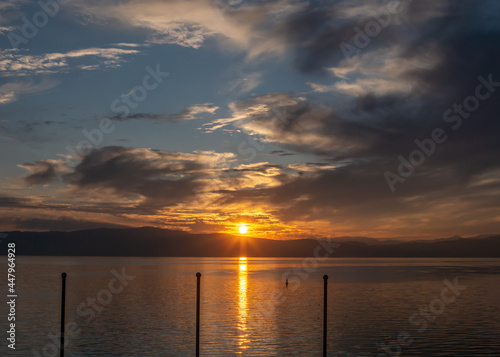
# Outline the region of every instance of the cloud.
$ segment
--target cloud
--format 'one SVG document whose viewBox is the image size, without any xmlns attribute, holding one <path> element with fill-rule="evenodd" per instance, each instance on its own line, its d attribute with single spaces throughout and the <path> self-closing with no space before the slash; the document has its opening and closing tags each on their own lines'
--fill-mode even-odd
<svg viewBox="0 0 500 357">
<path fill-rule="evenodd" d="M 140 47 L 147 46 L 146 44 L 134 43 L 116 43 L 112 45 L 114 46 L 121 47 L 128 47 L 135 48 Z"/>
<path fill-rule="evenodd" d="M 230 93 L 236 91 L 240 94 L 246 93 L 250 92 L 259 86 L 264 81 L 262 72 L 254 72 L 256 73 L 244 74 L 239 74 L 240 78 L 232 82 L 228 87 L 227 93 Z"/>
<path fill-rule="evenodd" d="M 120 121 L 143 119 L 151 120 L 155 120 L 169 122 L 175 122 L 183 120 L 192 120 L 197 118 L 201 114 L 205 113 L 214 114 L 219 107 L 214 105 L 211 103 L 204 103 L 191 106 L 185 107 L 181 112 L 173 114 L 163 114 L 141 113 L 130 114 L 126 116 L 121 115 L 117 115 L 109 119 Z"/>
<path fill-rule="evenodd" d="M 363 128 L 363 124 L 347 120 L 335 112 L 334 108 L 320 103 L 312 103 L 302 96 L 295 96 L 289 93 L 275 93 L 256 97 L 248 101 L 231 103 L 232 117 L 215 120 L 205 126 L 208 131 L 218 130 L 231 124 L 249 134 L 258 136 L 265 141 L 281 144 L 292 150 L 296 148 L 300 151 L 331 154 L 347 152 L 352 150 L 365 148 L 367 144 L 365 139 L 359 136 L 361 130 L 365 130 L 367 135 L 370 130 L 369 127 Z"/>
<path fill-rule="evenodd" d="M 186 107 L 184 110 L 179 113 L 173 115 L 173 116 L 178 117 L 182 119 L 187 120 L 195 119 L 198 114 L 206 113 L 213 114 L 214 114 L 217 109 L 219 109 L 219 107 L 214 105 L 211 103 L 204 103 L 206 104 L 202 104 Z"/>
<path fill-rule="evenodd" d="M 315 163 L 305 162 L 307 163 L 291 164 L 290 163 L 289 167 L 295 170 L 302 172 L 317 172 L 325 170 L 329 170 L 330 171 L 338 167 L 329 163 Z"/>
<path fill-rule="evenodd" d="M 13 208 L 21 208 L 25 207 L 30 206 L 31 201 L 29 198 L 25 197 L 17 197 L 1 194 L 0 195 L 0 207 Z"/>
<path fill-rule="evenodd" d="M 20 7 L 23 3 L 27 3 L 27 1 L 25 0 L 5 0 L 0 3 L 0 24 L 4 23 L 8 23 L 14 16 L 16 14 L 17 14 Z M 11 31 L 13 27 L 0 27 L 0 29 L 4 29 L 1 31 Z"/>
<path fill-rule="evenodd" d="M 267 154 L 271 155 L 288 156 L 292 156 L 297 154 L 290 152 L 289 152 L 282 150 L 274 150 L 270 152 Z"/>
<path fill-rule="evenodd" d="M 189 3 L 181 1 L 162 2 L 153 0 L 140 3 L 134 1 L 107 3 L 92 1 L 84 3 L 73 4 L 78 12 L 83 13 L 92 18 L 101 19 L 117 19 L 132 26 L 151 30 L 149 42 L 154 43 L 175 44 L 187 47 L 199 48 L 206 38 L 214 33 L 215 28 L 224 26 L 224 22 L 216 23 L 216 13 L 210 2 L 200 1 L 193 1 Z"/>
<path fill-rule="evenodd" d="M 33 163 L 26 163 L 18 165 L 20 167 L 26 169 L 31 173 L 25 178 L 26 183 L 30 185 L 36 184 L 40 184 L 49 183 L 57 177 L 57 172 L 61 171 L 65 171 L 67 168 L 65 164 L 62 160 L 44 160 Z"/>
<path fill-rule="evenodd" d="M 42 55 L 28 55 L 24 54 L 19 50 L 6 50 L 0 51 L 0 70 L 3 77 L 20 76 L 37 75 L 58 73 L 69 69 L 71 64 L 75 68 L 83 70 L 94 70 L 100 68 L 111 67 L 115 67 L 125 60 L 124 56 L 139 53 L 139 50 L 114 48 L 87 48 L 61 53 L 46 53 Z M 86 62 L 76 63 L 71 62 L 83 58 L 87 61 Z"/>
<path fill-rule="evenodd" d="M 12 31 L 16 28 L 13 27 L 7 26 L 0 26 L 0 35 L 4 35 L 4 34 Z"/>
<path fill-rule="evenodd" d="M 215 39 L 226 48 L 233 51 L 237 49 L 247 51 L 250 59 L 265 54 L 284 53 L 283 34 L 277 29 L 283 18 L 304 6 L 300 4 L 283 0 L 254 3 L 246 2 L 237 7 L 231 6 L 215 1 L 194 0 L 190 1 L 175 0 L 167 2 L 155 0 L 139 1 L 112 2 L 90 1 L 72 4 L 75 11 L 86 16 L 91 21 L 118 21 L 137 28 L 149 31 L 148 43 L 176 44 L 185 47 L 200 48 L 208 37 Z"/>
<path fill-rule="evenodd" d="M 58 81 L 43 79 L 42 81 L 36 82 L 30 80 L 28 81 L 19 81 L 7 83 L 0 85 L 0 105 L 9 103 L 18 100 L 19 96 L 22 95 L 32 93 L 39 92 L 50 89 L 58 85 Z"/>
<path fill-rule="evenodd" d="M 322 3 L 290 0 L 276 0 L 264 2 L 238 2 L 193 0 L 189 1 L 175 0 L 166 2 L 156 0 L 138 1 L 104 2 L 94 0 L 69 4 L 75 12 L 91 22 L 107 23 L 110 27 L 116 24 L 124 24 L 146 31 L 149 35 L 146 42 L 160 44 L 174 44 L 185 47 L 200 48 L 209 38 L 214 40 L 225 49 L 231 51 L 237 50 L 246 52 L 248 60 L 284 54 L 291 51 L 294 55 L 294 65 L 301 71 L 306 73 L 323 72 L 341 59 L 342 54 L 340 43 L 350 40 L 356 35 L 355 26 L 363 26 L 382 13 L 392 9 L 392 4 L 399 4 L 398 13 L 390 15 L 390 24 L 370 47 L 369 51 L 379 48 L 388 42 L 401 40 L 402 36 L 409 33 L 413 36 L 419 24 L 442 16 L 446 2 L 442 1 L 426 2 L 426 6 L 415 5 L 411 0 L 373 2 L 340 0 Z M 258 75 L 253 75 L 241 90 L 246 93 L 259 84 Z"/>
<path fill-rule="evenodd" d="M 150 149 L 140 149 L 120 147 L 115 146 L 99 149 L 81 158 L 80 163 L 73 168 L 68 168 L 62 160 L 46 160 L 19 165 L 31 172 L 25 179 L 28 185 L 45 184 L 56 181 L 58 173 L 63 181 L 76 192 L 102 192 L 137 200 L 144 205 L 171 206 L 192 198 L 196 195 L 196 191 L 202 189 L 205 185 L 203 180 L 213 174 L 214 167 L 226 164 L 228 160 L 234 159 L 234 154 L 207 152 L 183 153 L 163 152 Z"/>
</svg>

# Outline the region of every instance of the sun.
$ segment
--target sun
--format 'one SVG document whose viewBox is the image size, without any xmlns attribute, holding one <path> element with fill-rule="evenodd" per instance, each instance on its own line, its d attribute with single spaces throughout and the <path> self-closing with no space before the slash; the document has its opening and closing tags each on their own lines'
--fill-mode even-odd
<svg viewBox="0 0 500 357">
<path fill-rule="evenodd" d="M 239 227 L 239 231 L 242 235 L 243 234 L 247 233 L 248 229 L 248 227 L 247 226 L 243 224 L 244 225 L 240 225 Z"/>
</svg>

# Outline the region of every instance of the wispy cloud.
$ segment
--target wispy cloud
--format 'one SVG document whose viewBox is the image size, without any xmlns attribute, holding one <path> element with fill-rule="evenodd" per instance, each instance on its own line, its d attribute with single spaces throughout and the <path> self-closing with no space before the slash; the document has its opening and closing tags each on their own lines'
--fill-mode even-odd
<svg viewBox="0 0 500 357">
<path fill-rule="evenodd" d="M 228 49 L 233 50 L 237 49 L 247 51 L 251 59 L 267 53 L 283 53 L 284 49 L 283 43 L 284 35 L 280 28 L 281 21 L 295 11 L 303 7 L 303 5 L 283 0 L 278 1 L 254 3 L 246 2 L 241 6 L 228 11 L 222 12 L 215 2 L 200 0 L 187 1 L 175 0 L 167 2 L 155 0 L 148 0 L 140 2 L 128 1 L 117 3 L 94 1 L 73 4 L 75 11 L 85 14 L 90 21 L 107 20 L 117 20 L 131 26 L 149 31 L 148 43 L 174 44 L 186 47 L 199 48 L 209 38 L 217 39 Z"/>
<path fill-rule="evenodd" d="M 229 87 L 228 92 L 238 91 L 240 95 L 242 94 L 250 92 L 259 86 L 264 81 L 263 74 L 259 72 L 247 74 L 241 74 L 239 79 L 235 80 Z"/>
<path fill-rule="evenodd" d="M 7 77 L 14 76 L 22 76 L 48 74 L 57 73 L 62 71 L 66 71 L 72 68 L 84 70 L 92 70 L 100 68 L 115 67 L 125 60 L 125 56 L 141 52 L 134 49 L 106 48 L 87 48 L 61 53 L 48 53 L 41 55 L 29 55 L 25 54 L 20 50 L 6 50 L 0 51 L 0 66 L 1 76 Z M 91 57 L 100 59 L 97 63 L 90 61 L 70 64 L 71 60 L 91 58 Z"/>
<path fill-rule="evenodd" d="M 126 116 L 118 115 L 110 118 L 110 119 L 119 121 L 134 120 L 141 119 L 162 121 L 169 122 L 176 122 L 184 120 L 192 120 L 198 118 L 200 114 L 208 113 L 209 114 L 214 114 L 219 107 L 214 105 L 211 103 L 205 103 L 186 107 L 178 113 L 172 114 L 163 114 L 141 113 L 130 114 Z"/>
<path fill-rule="evenodd" d="M 5 104 L 16 101 L 21 95 L 26 94 L 32 93 L 39 92 L 50 89 L 58 85 L 58 81 L 43 79 L 42 81 L 36 82 L 31 80 L 6 83 L 0 86 L 0 104 Z"/>
<path fill-rule="evenodd" d="M 17 12 L 22 4 L 29 2 L 26 0 L 3 0 L 0 4 L 0 25 L 2 25 L 2 23 L 6 23 L 10 20 L 12 11 L 13 12 Z M 6 31 L 11 31 L 12 29 L 13 28 L 6 26 L 8 27 L 0 27 L 6 29 Z"/>
</svg>

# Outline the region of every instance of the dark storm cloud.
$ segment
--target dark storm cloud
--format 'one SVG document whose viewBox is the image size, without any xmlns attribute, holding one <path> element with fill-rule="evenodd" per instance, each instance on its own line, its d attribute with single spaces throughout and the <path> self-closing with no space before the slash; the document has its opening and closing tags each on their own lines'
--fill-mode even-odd
<svg viewBox="0 0 500 357">
<path fill-rule="evenodd" d="M 324 68 L 332 65 L 332 61 L 340 61 L 339 47 L 339 43 L 349 38 L 353 30 L 353 23 L 345 24 L 340 24 L 335 20 L 336 14 L 335 8 L 330 6 L 320 6 L 312 3 L 303 11 L 294 14 L 284 23 L 284 31 L 286 39 L 290 44 L 295 52 L 295 64 L 298 69 L 306 73 L 323 72 Z"/>
<path fill-rule="evenodd" d="M 156 206 L 160 207 L 174 205 L 194 197 L 196 191 L 203 187 L 202 179 L 207 177 L 212 167 L 218 160 L 222 160 L 231 156 L 206 152 L 185 153 L 165 152 L 149 149 L 141 149 L 113 146 L 95 150 L 82 158 L 78 165 L 71 169 L 67 168 L 61 169 L 58 173 L 64 183 L 72 187 L 75 191 L 108 190 L 125 198 L 139 196 L 145 197 L 144 206 Z M 23 164 L 22 166 L 32 173 L 24 178 L 28 184 L 44 184 L 57 179 L 54 165 L 63 165 L 60 161 L 54 160 Z"/>
<path fill-rule="evenodd" d="M 425 16 L 429 6 L 415 5 L 421 1 L 409 0 L 396 0 L 360 1 L 336 0 L 338 1 L 311 2 L 305 8 L 290 15 L 278 28 L 287 43 L 295 53 L 294 64 L 300 71 L 310 74 L 326 74 L 325 68 L 334 66 L 345 59 L 345 53 L 342 49 L 341 44 L 353 44 L 354 40 L 359 33 L 358 29 L 362 31 L 380 16 L 388 21 L 387 25 L 383 24 L 375 39 L 370 39 L 367 48 L 363 48 L 363 51 L 373 51 L 383 47 L 390 46 L 402 41 L 406 41 L 404 35 L 408 32 L 412 33 L 416 31 L 412 19 Z M 432 2 L 432 8 L 436 7 L 440 0 Z"/>
<path fill-rule="evenodd" d="M 449 3 L 449 12 L 430 24 L 424 23 L 420 26 L 422 36 L 408 45 L 404 55 L 410 57 L 434 47 L 438 61 L 434 67 L 422 69 L 415 68 L 402 74 L 402 80 L 414 81 L 416 85 L 412 97 L 413 101 L 420 103 L 420 107 L 412 111 L 409 103 L 407 114 L 399 117 L 396 111 L 386 104 L 390 97 L 372 95 L 373 101 L 370 108 L 365 107 L 365 113 L 381 117 L 377 111 L 382 112 L 379 136 L 369 150 L 388 155 L 391 151 L 395 154 L 405 154 L 412 150 L 413 139 L 429 137 L 431 130 L 437 127 L 443 128 L 449 135 L 448 141 L 439 148 L 439 152 L 432 159 L 432 163 L 438 166 L 453 165 L 456 170 L 466 175 L 476 174 L 500 164 L 500 143 L 497 138 L 500 131 L 499 109 L 500 83 L 500 27 L 492 26 L 494 19 L 498 19 L 498 13 L 485 14 L 477 2 L 467 1 Z M 448 123 L 443 122 L 443 114 L 455 104 L 462 105 L 467 97 L 475 95 L 477 86 L 482 84 L 482 93 L 489 93 L 483 81 L 490 82 L 490 79 L 497 84 L 492 84 L 493 93 L 490 98 L 480 101 L 478 110 Z M 399 140 L 395 140 L 389 133 L 398 132 Z M 355 99 L 366 102 L 367 96 Z M 480 76 L 485 80 L 478 80 Z M 401 122 L 399 129 L 397 122 Z"/>
<path fill-rule="evenodd" d="M 385 57 L 386 63 L 374 68 L 359 68 L 358 71 L 368 71 L 371 80 L 380 80 L 384 74 L 394 83 L 411 85 L 411 90 L 386 92 L 374 90 L 352 95 L 343 106 L 331 106 L 325 101 L 306 99 L 287 104 L 282 94 L 274 94 L 275 100 L 270 100 L 271 95 L 258 97 L 247 102 L 236 103 L 233 108 L 238 115 L 246 114 L 246 120 L 234 123 L 252 133 L 262 135 L 267 139 L 302 151 L 334 156 L 339 159 L 386 158 L 392 160 L 400 155 L 408 155 L 415 147 L 415 139 L 427 139 L 435 128 L 442 128 L 448 137 L 446 143 L 438 147 L 436 155 L 427 164 L 441 166 L 452 166 L 463 174 L 475 174 L 500 164 L 500 142 L 497 138 L 500 131 L 499 102 L 495 97 L 500 97 L 500 30 L 498 13 L 488 11 L 489 2 L 461 1 L 424 1 L 405 2 L 412 20 L 412 27 L 417 31 L 410 36 L 398 35 L 391 36 L 391 41 L 382 41 L 392 32 L 399 32 L 406 24 L 397 23 L 386 28 L 360 55 L 360 64 L 365 65 L 364 59 L 387 45 L 387 52 L 397 48 L 396 57 Z M 339 44 L 345 40 L 343 30 L 336 30 L 336 9 L 346 2 L 330 4 L 332 11 L 321 11 L 316 6 L 296 14 L 289 21 L 289 33 L 297 38 L 294 43 L 308 60 L 305 67 L 318 70 L 324 67 L 324 61 L 340 50 Z M 483 81 L 490 82 L 493 90 L 489 99 L 480 102 L 479 108 L 466 118 L 445 122 L 442 116 L 456 104 L 461 105 L 468 96 L 474 96 L 477 87 L 482 84 L 482 91 L 488 93 Z M 286 113 L 286 122 L 277 119 L 271 110 L 255 115 L 249 108 L 264 105 L 283 108 Z M 419 61 L 423 53 L 436 58 L 430 65 L 398 67 L 398 61 Z M 332 62 L 331 66 L 338 66 L 340 59 Z M 388 63 L 392 66 L 380 68 Z M 354 85 L 359 78 L 353 78 Z M 288 101 L 294 97 L 288 94 Z M 380 2 L 381 7 L 388 2 Z"/>
<path fill-rule="evenodd" d="M 75 186 L 81 189 L 97 187 L 102 188 L 110 188 L 119 193 L 128 194 L 138 194 L 158 203 L 165 206 L 175 204 L 194 195 L 194 190 L 201 186 L 196 180 L 202 177 L 200 170 L 204 167 L 202 163 L 180 157 L 181 155 L 157 153 L 158 157 L 148 158 L 150 153 L 135 149 L 116 147 L 108 147 L 87 155 L 75 169 L 74 173 L 68 175 L 68 180 Z"/>
</svg>

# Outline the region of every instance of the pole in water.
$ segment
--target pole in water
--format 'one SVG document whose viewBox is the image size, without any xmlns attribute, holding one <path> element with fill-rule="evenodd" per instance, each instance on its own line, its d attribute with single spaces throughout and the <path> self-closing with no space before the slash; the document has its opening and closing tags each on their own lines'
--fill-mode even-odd
<svg viewBox="0 0 500 357">
<path fill-rule="evenodd" d="M 327 285 L 328 275 L 324 275 L 323 277 L 324 281 L 324 308 L 323 327 L 323 357 L 327 357 Z"/>
<path fill-rule="evenodd" d="M 199 352 L 200 324 L 200 282 L 201 274 L 199 271 L 197 274 L 196 272 L 197 282 L 197 291 L 196 312 L 196 357 L 199 357 Z"/>
<path fill-rule="evenodd" d="M 65 301 L 66 279 L 67 275 L 64 271 L 61 275 L 62 279 L 62 289 L 61 310 L 61 315 L 60 346 L 60 357 L 64 357 L 64 336 L 65 314 Z"/>
<path fill-rule="evenodd" d="M 288 280 L 287 278 L 285 284 L 286 286 L 287 288 L 289 283 Z"/>
</svg>

